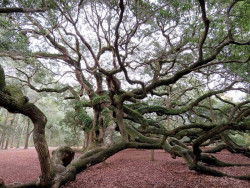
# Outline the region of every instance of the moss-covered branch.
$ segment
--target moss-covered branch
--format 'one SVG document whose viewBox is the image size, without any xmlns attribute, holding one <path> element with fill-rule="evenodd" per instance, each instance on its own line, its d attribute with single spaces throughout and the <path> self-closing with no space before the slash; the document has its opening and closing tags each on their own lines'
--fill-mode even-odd
<svg viewBox="0 0 250 188">
<path fill-rule="evenodd" d="M 147 137 L 135 130 L 132 126 L 126 125 L 126 129 L 128 133 L 139 140 L 139 142 L 154 144 L 158 144 L 160 143 L 160 139 L 153 138 Z"/>
<path fill-rule="evenodd" d="M 225 92 L 230 90 L 233 85 L 232 83 L 231 85 L 227 87 L 224 89 L 215 91 L 211 91 L 199 97 L 195 100 L 189 104 L 181 108 L 177 109 L 169 109 L 165 107 L 159 106 L 145 106 L 138 109 L 137 110 L 138 112 L 142 114 L 149 113 L 153 113 L 153 112 L 163 115 L 178 115 L 187 112 L 187 111 L 192 109 L 193 107 L 197 105 L 203 100 L 214 95 Z"/>
<path fill-rule="evenodd" d="M 48 146 L 45 137 L 45 126 L 47 122 L 47 119 L 43 112 L 33 104 L 32 103 L 20 101 L 18 97 L 6 91 L 6 86 L 1 90 L 0 91 L 0 106 L 3 107 L 9 111 L 13 113 L 20 113 L 29 117 L 32 121 L 34 125 L 34 131 L 33 138 L 35 147 L 38 153 L 38 157 L 40 162 L 41 172 L 41 179 L 40 184 L 43 185 L 47 186 L 47 184 L 51 181 L 52 175 L 51 163 L 49 153 Z M 2 79 L 6 79 L 4 77 L 3 70 L 1 74 Z M 1 65 L 0 66 L 2 69 Z"/>
<path fill-rule="evenodd" d="M 222 150 L 227 148 L 227 145 L 225 144 L 221 144 L 217 145 L 217 146 L 210 149 L 208 149 L 202 152 L 207 153 L 214 153 L 222 151 Z"/>
</svg>

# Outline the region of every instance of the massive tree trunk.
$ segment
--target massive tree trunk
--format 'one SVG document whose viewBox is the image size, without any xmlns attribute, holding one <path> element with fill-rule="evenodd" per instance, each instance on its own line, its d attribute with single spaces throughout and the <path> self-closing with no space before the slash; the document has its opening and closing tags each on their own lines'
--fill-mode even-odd
<svg viewBox="0 0 250 188">
<path fill-rule="evenodd" d="M 114 121 L 112 121 L 106 129 L 104 137 L 104 146 L 109 146 L 113 144 L 112 137 L 112 136 L 115 131 L 116 125 Z"/>
<path fill-rule="evenodd" d="M 97 147 L 98 143 L 97 145 L 95 138 L 96 138 L 95 134 L 96 135 L 95 129 L 93 128 L 92 128 L 89 134 L 89 138 L 88 147 L 90 149 Z"/>
<path fill-rule="evenodd" d="M 116 116 L 117 122 L 117 124 L 119 128 L 120 133 L 121 133 L 122 138 L 126 143 L 129 139 L 128 138 L 128 134 L 124 126 L 124 121 L 123 117 L 124 115 L 123 108 L 121 107 L 119 108 L 118 108 Z"/>
<path fill-rule="evenodd" d="M 91 130 L 90 129 L 88 140 L 88 149 L 92 149 L 96 147 L 100 147 L 103 143 L 103 139 L 104 135 L 102 122 L 101 117 L 101 111 L 96 106 L 94 109 L 94 117 Z"/>
<path fill-rule="evenodd" d="M 89 133 L 86 131 L 84 131 L 84 138 L 83 149 L 87 148 L 89 144 Z"/>
</svg>

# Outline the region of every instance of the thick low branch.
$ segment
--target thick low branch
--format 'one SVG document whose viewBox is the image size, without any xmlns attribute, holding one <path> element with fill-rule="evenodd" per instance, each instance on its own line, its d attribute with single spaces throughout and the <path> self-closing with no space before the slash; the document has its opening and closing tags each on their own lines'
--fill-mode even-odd
<svg viewBox="0 0 250 188">
<path fill-rule="evenodd" d="M 52 187 L 57 188 L 65 184 L 70 181 L 74 180 L 77 173 L 79 173 L 83 170 L 88 168 L 89 167 L 97 164 L 104 161 L 108 158 L 120 151 L 127 148 L 137 148 L 156 149 L 160 149 L 163 147 L 161 146 L 156 144 L 140 143 L 132 143 L 134 142 L 126 143 L 122 142 L 122 143 L 117 144 L 107 148 L 96 148 L 90 151 L 86 154 L 85 154 L 78 159 L 74 161 L 67 167 L 65 171 L 60 174 L 58 174 L 56 178 Z"/>
<path fill-rule="evenodd" d="M 0 106 L 3 107 L 9 111 L 13 113 L 20 113 L 29 117 L 32 121 L 34 125 L 34 129 L 33 138 L 35 147 L 38 154 L 39 162 L 40 160 L 41 176 L 41 185 L 46 185 L 51 181 L 52 175 L 51 163 L 50 158 L 49 151 L 45 136 L 45 126 L 47 122 L 47 118 L 39 108 L 33 104 L 28 102 L 21 102 L 16 99 L 15 98 L 4 93 L 4 89 L 0 90 Z M 0 79 L 5 80 L 5 76 L 3 71 L 1 72 L 0 73 Z M 2 68 L 1 66 L 0 64 L 0 68 Z M 5 88 L 6 86 L 2 87 Z"/>
</svg>

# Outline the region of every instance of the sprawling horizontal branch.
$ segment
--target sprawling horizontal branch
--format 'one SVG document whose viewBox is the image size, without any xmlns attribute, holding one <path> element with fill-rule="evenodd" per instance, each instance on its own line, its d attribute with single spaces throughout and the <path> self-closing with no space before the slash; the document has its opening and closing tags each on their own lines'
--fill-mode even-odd
<svg viewBox="0 0 250 188">
<path fill-rule="evenodd" d="M 47 8 L 22 8 L 16 7 L 13 7 L 9 8 L 0 8 L 0 13 L 32 13 L 39 12 L 43 12 L 47 11 Z"/>
<path fill-rule="evenodd" d="M 201 96 L 192 102 L 190 104 L 179 109 L 169 109 L 165 107 L 159 106 L 144 106 L 136 110 L 141 114 L 150 113 L 154 113 L 152 112 L 158 113 L 164 115 L 162 114 L 169 115 L 178 115 L 186 112 L 190 110 L 195 106 L 199 104 L 199 102 L 200 102 L 205 99 L 214 95 L 225 92 L 230 90 L 233 84 L 228 87 L 224 89 L 215 91 L 211 91 Z"/>
<path fill-rule="evenodd" d="M 46 12 L 48 10 L 48 6 L 46 0 L 42 0 L 41 3 L 42 1 L 43 8 L 30 8 L 14 7 L 0 7 L 0 13 L 29 13 L 42 12 Z"/>
</svg>

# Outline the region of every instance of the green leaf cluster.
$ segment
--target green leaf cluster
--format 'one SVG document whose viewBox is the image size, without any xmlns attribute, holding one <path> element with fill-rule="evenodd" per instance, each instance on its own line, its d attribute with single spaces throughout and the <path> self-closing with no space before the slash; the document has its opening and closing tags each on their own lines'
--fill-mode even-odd
<svg viewBox="0 0 250 188">
<path fill-rule="evenodd" d="M 110 102 L 110 99 L 108 94 L 106 94 L 99 96 L 100 95 L 96 95 L 93 97 L 92 104 L 93 105 L 95 105 L 100 104 L 106 102 Z"/>
<path fill-rule="evenodd" d="M 83 129 L 87 131 L 91 131 L 90 130 L 92 126 L 93 121 L 89 115 L 87 114 L 86 110 L 84 110 L 80 101 L 78 103 L 77 101 L 75 108 L 76 108 L 76 112 L 78 113 L 77 115 L 79 120 L 82 125 L 83 123 Z"/>
</svg>

